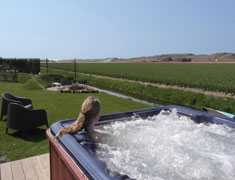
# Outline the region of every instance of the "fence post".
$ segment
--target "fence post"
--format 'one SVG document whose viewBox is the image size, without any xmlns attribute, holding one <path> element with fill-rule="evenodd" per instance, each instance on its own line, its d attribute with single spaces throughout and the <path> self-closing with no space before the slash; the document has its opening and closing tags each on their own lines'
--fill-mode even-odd
<svg viewBox="0 0 235 180">
<path fill-rule="evenodd" d="M 74 60 L 74 74 L 75 72 L 74 76 L 75 76 L 74 78 L 76 83 L 76 59 L 75 57 Z"/>
<path fill-rule="evenodd" d="M 48 59 L 46 57 L 46 64 L 47 74 L 48 72 Z"/>
<path fill-rule="evenodd" d="M 16 64 L 16 58 L 14 58 L 14 78 L 16 82 L 17 80 L 17 76 L 16 69 L 18 69 L 18 67 L 16 67 L 17 62 Z"/>
</svg>

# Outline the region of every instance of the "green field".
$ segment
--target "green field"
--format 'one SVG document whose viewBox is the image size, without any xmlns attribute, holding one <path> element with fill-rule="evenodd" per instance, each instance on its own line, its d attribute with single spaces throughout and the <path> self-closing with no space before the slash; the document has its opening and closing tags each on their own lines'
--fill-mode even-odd
<svg viewBox="0 0 235 180">
<path fill-rule="evenodd" d="M 77 63 L 77 70 L 78 72 L 94 74 L 127 79 L 134 80 L 172 85 L 175 85 L 183 87 L 200 88 L 205 90 L 218 91 L 222 92 L 235 94 L 235 64 L 169 64 L 147 63 Z M 63 69 L 61 70 L 74 71 L 74 63 L 50 63 L 48 68 Z M 42 67 L 46 67 L 46 64 L 41 64 Z"/>
<path fill-rule="evenodd" d="M 143 84 L 136 82 L 131 82 L 106 78 L 102 78 L 83 74 L 79 74 L 77 78 L 80 80 L 85 79 L 88 81 L 88 85 L 101 88 L 102 89 L 106 89 L 124 94 L 135 97 L 138 99 L 141 99 L 158 104 L 165 105 L 173 105 L 171 104 L 177 105 L 184 106 L 200 110 L 203 106 L 235 114 L 235 99 L 233 98 L 223 97 L 211 95 L 206 95 L 206 94 L 183 90 L 170 88 L 160 88 L 156 86 L 149 85 Z M 65 77 L 73 76 L 75 73 L 68 71 L 60 71 L 52 69 L 49 69 L 49 72 L 55 74 L 59 74 Z M 40 69 L 44 72 L 45 68 Z"/>
<path fill-rule="evenodd" d="M 44 75 L 44 79 L 38 78 L 33 77 L 24 83 L 12 83 L 8 82 L 6 83 L 0 82 L 0 94 L 7 92 L 20 97 L 26 97 L 31 99 L 33 103 L 34 109 L 42 108 L 46 110 L 49 123 L 49 125 L 59 120 L 75 118 L 77 117 L 81 108 L 81 105 L 85 98 L 90 95 L 98 97 L 101 101 L 101 114 L 113 113 L 141 109 L 150 108 L 150 106 L 132 101 L 129 99 L 125 99 L 119 98 L 103 93 L 79 94 L 74 94 L 55 92 L 45 90 L 43 87 L 46 84 Z M 11 160 L 15 160 L 45 153 L 48 153 L 48 141 L 45 134 L 46 126 L 43 126 L 29 133 L 27 138 L 23 138 L 19 132 L 15 130 L 9 129 L 9 134 L 5 134 L 6 122 L 6 116 L 4 116 L 4 121 L 0 121 L 0 158 L 4 156 Z M 0 99 L 0 107 L 1 105 L 1 97 Z"/>
</svg>

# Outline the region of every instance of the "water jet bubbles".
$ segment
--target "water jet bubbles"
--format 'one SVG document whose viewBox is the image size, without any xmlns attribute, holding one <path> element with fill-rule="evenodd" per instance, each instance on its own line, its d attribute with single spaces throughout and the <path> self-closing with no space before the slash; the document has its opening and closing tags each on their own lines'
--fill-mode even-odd
<svg viewBox="0 0 235 180">
<path fill-rule="evenodd" d="M 97 152 L 98 157 L 107 163 L 108 168 L 113 171 L 117 171 L 121 173 L 137 179 L 149 179 L 153 180 L 157 179 L 172 180 L 184 179 L 191 180 L 203 179 L 207 180 L 212 179 L 223 179 L 230 180 L 235 179 L 235 133 L 234 129 L 221 125 L 212 124 L 204 125 L 203 123 L 197 124 L 188 117 L 180 116 L 175 110 L 171 111 L 163 111 L 158 115 L 146 119 L 134 118 L 133 121 L 120 122 L 116 122 L 108 125 L 104 125 L 104 129 L 112 133 L 112 140 L 107 142 L 107 144 L 99 145 Z"/>
</svg>

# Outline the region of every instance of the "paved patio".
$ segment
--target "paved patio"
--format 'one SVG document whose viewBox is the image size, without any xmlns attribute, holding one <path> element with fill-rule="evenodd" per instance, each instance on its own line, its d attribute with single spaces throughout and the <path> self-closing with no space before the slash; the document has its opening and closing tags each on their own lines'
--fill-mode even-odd
<svg viewBox="0 0 235 180">
<path fill-rule="evenodd" d="M 49 158 L 49 154 L 45 154 L 37 156 L 36 156 L 20 160 L 10 162 L 2 164 L 0 164 L 0 180 L 49 180 L 50 178 L 50 171 Z"/>
</svg>

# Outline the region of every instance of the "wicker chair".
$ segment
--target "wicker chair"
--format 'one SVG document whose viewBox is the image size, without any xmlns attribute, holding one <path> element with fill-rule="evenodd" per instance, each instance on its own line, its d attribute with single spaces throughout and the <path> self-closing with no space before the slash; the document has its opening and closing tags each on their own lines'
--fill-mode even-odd
<svg viewBox="0 0 235 180">
<path fill-rule="evenodd" d="M 8 132 L 8 128 L 14 129 L 17 130 L 22 131 L 24 135 L 30 130 L 39 126 L 44 125 L 46 125 L 48 129 L 49 127 L 46 111 L 43 109 L 37 109 L 31 110 L 33 109 L 27 109 L 23 106 L 19 104 L 15 103 L 9 103 L 8 106 L 8 110 L 7 115 L 8 113 L 6 129 L 6 135 Z"/>
<path fill-rule="evenodd" d="M 24 107 L 25 105 L 25 108 L 29 109 L 33 109 L 32 101 L 29 99 L 28 98 L 16 97 L 8 93 L 3 93 L 2 96 L 2 103 L 1 114 L 1 118 L 0 120 L 2 120 L 2 117 L 5 115 L 7 115 L 8 108 L 8 104 L 11 102 L 23 105 Z"/>
</svg>

